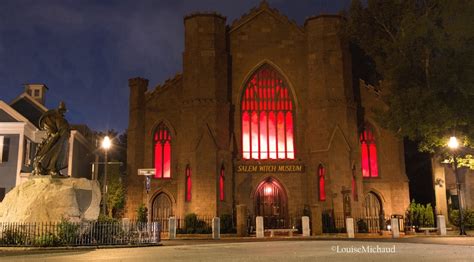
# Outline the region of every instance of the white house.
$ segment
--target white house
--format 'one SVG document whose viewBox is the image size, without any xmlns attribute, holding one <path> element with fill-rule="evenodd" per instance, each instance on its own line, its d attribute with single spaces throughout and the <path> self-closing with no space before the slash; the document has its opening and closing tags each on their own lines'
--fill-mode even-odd
<svg viewBox="0 0 474 262">
<path fill-rule="evenodd" d="M 44 106 L 45 98 L 45 94 L 48 89 L 45 84 L 26 84 L 24 92 L 8 104 L 0 99 L 0 202 L 8 191 L 28 178 L 31 174 L 34 156 L 37 146 L 45 135 L 45 131 L 40 131 L 38 127 L 38 121 L 42 114 L 49 109 Z M 72 126 L 71 136 L 69 142 L 69 146 L 68 167 L 61 172 L 71 177 L 83 177 L 91 179 L 95 177 L 92 173 L 92 163 L 95 158 L 95 149 L 92 142 L 94 138 L 93 134 L 85 125 Z"/>
</svg>

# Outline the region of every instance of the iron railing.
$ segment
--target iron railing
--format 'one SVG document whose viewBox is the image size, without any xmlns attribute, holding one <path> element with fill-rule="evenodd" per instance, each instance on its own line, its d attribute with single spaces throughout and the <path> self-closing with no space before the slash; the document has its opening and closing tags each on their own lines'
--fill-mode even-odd
<svg viewBox="0 0 474 262">
<path fill-rule="evenodd" d="M 201 216 L 197 216 L 196 224 L 192 225 L 186 225 L 186 219 L 181 217 L 176 217 L 176 223 L 177 234 L 196 233 L 208 234 L 212 233 L 212 221 L 213 217 Z M 152 221 L 161 224 L 161 232 L 169 232 L 169 218 L 165 218 L 161 219 L 156 219 Z"/>
<path fill-rule="evenodd" d="M 62 221 L 55 223 L 51 222 L 45 223 L 40 222 L 36 223 L 14 223 L 0 222 L 0 246 L 88 246 L 111 245 L 130 245 L 151 244 L 160 242 L 160 227 L 159 223 L 145 223 L 133 221 L 125 222 L 89 222 L 75 223 Z"/>
</svg>

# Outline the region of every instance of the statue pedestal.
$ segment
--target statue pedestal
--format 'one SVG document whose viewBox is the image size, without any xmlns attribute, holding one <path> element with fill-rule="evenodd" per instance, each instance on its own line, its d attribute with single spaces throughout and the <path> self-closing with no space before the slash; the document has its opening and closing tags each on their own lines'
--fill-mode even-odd
<svg viewBox="0 0 474 262">
<path fill-rule="evenodd" d="M 32 222 L 57 222 L 66 219 L 72 222 L 77 222 L 95 220 L 99 217 L 100 207 L 101 193 L 98 181 L 81 178 L 54 178 L 50 176 L 35 176 L 17 186 L 7 193 L 4 199 L 0 204 L 0 222 L 15 222 L 19 223 Z"/>
</svg>

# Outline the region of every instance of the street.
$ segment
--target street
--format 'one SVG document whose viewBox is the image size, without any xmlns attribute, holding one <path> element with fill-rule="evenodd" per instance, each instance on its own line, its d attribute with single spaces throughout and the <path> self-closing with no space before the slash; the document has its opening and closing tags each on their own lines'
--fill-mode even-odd
<svg viewBox="0 0 474 262">
<path fill-rule="evenodd" d="M 140 261 L 350 261 L 458 261 L 474 261 L 474 251 L 473 238 L 453 238 L 423 238 L 401 239 L 394 241 L 389 239 L 347 240 L 294 240 L 280 239 L 276 241 L 245 241 L 223 240 L 219 241 L 197 240 L 187 240 L 163 241 L 164 246 L 136 248 L 114 248 L 53 251 L 55 250 L 42 251 L 2 252 L 0 261 Z"/>
</svg>

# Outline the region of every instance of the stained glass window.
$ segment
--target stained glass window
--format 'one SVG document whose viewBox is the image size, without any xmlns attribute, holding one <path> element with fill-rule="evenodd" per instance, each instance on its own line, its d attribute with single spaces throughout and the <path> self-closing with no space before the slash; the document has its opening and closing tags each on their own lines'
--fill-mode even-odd
<svg viewBox="0 0 474 262">
<path fill-rule="evenodd" d="M 269 66 L 264 66 L 252 75 L 245 87 L 243 92 L 241 105 L 242 115 L 242 153 L 243 159 L 295 159 L 294 146 L 294 126 L 293 101 L 287 84 L 281 75 Z"/>
<path fill-rule="evenodd" d="M 323 165 L 319 165 L 318 170 L 318 176 L 319 184 L 318 182 L 319 188 L 319 199 L 320 201 L 324 201 L 326 200 L 325 183 L 325 169 Z"/>
<path fill-rule="evenodd" d="M 187 165 L 185 173 L 186 179 L 186 185 L 185 183 L 186 193 L 185 198 L 187 202 L 191 201 L 191 197 L 192 197 L 191 193 L 192 187 L 191 173 L 191 169 L 189 165 Z"/>
<path fill-rule="evenodd" d="M 364 129 L 360 135 L 361 150 L 362 160 L 362 174 L 364 178 L 374 177 L 378 177 L 378 171 L 377 154 L 376 143 L 374 135 L 372 130 L 367 124 Z"/>
<path fill-rule="evenodd" d="M 155 178 L 171 178 L 171 134 L 169 130 L 164 123 L 160 123 L 156 129 L 154 135 L 154 158 Z"/>
<path fill-rule="evenodd" d="M 224 201 L 225 199 L 225 171 L 224 166 L 222 166 L 220 171 L 219 180 L 219 197 L 220 201 Z"/>
</svg>

